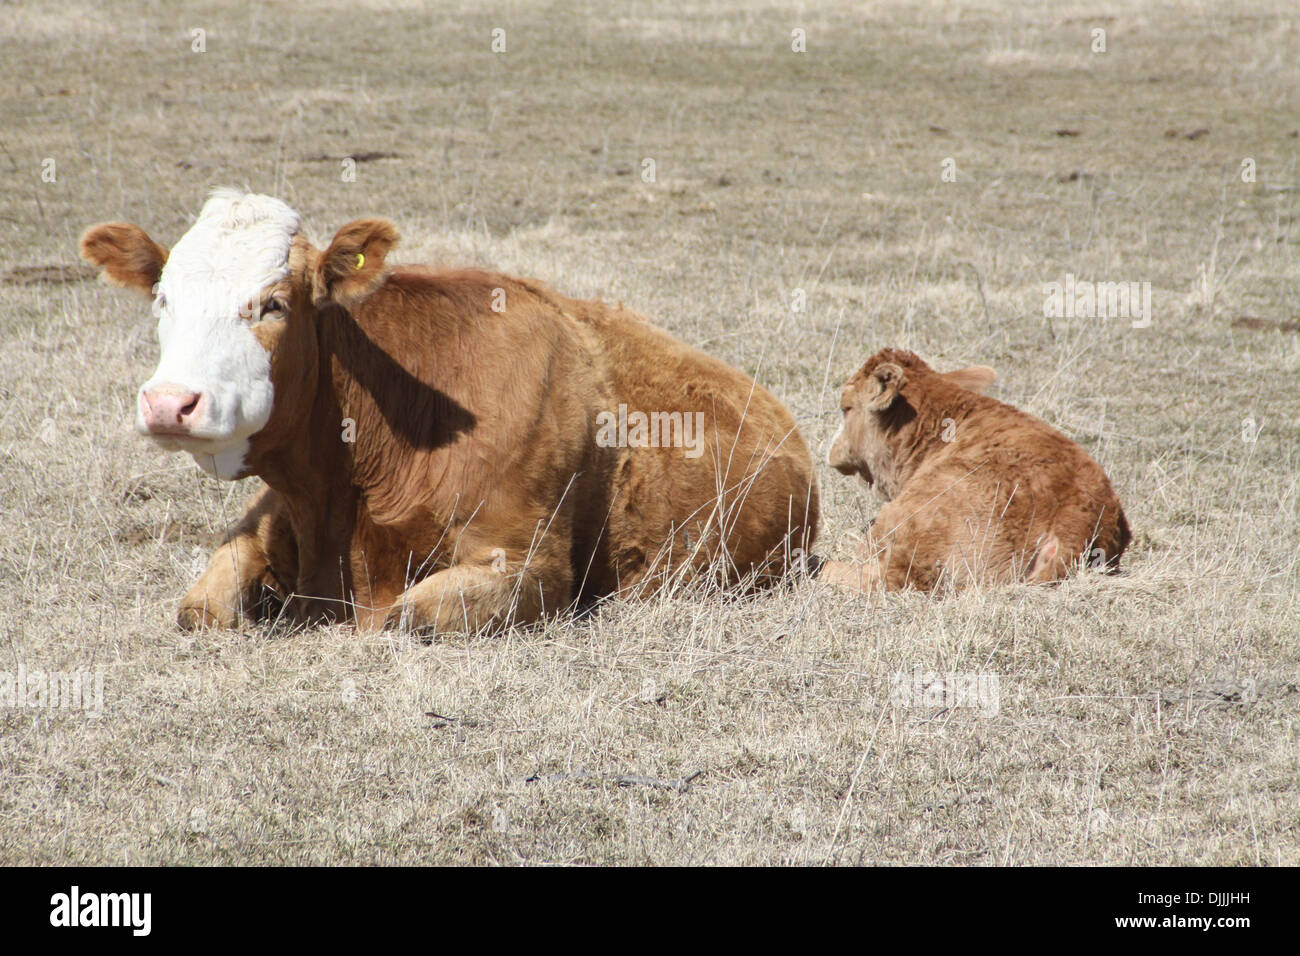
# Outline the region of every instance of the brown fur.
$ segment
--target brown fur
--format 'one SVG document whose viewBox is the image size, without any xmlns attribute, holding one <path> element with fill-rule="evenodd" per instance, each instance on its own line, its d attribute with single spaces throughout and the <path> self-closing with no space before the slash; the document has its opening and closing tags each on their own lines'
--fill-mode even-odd
<svg viewBox="0 0 1300 956">
<path fill-rule="evenodd" d="M 82 257 L 103 269 L 103 277 L 113 284 L 151 294 L 168 256 L 167 250 L 157 244 L 137 225 L 118 222 L 109 222 L 87 229 L 81 238 L 79 246 Z"/>
<path fill-rule="evenodd" d="M 1118 500 L 1104 471 L 1081 447 L 1040 420 L 979 392 L 993 380 L 993 371 L 980 366 L 940 375 L 910 352 L 887 348 L 871 358 L 850 379 L 843 390 L 844 425 L 829 453 L 830 464 L 842 473 L 859 475 L 889 502 L 878 513 L 855 563 L 827 562 L 820 576 L 836 584 L 866 590 L 878 587 L 932 589 L 945 575 L 958 585 L 974 582 L 1055 581 L 1080 562 L 1114 571 L 1131 535 Z"/>
<path fill-rule="evenodd" d="M 385 220 L 367 219 L 345 225 L 323 253 L 295 238 L 288 282 L 263 292 L 288 298 L 288 316 L 254 328 L 269 352 L 276 399 L 270 422 L 251 439 L 247 465 L 268 484 L 180 605 L 182 626 L 229 625 L 282 609 L 294 620 L 353 620 L 367 628 L 400 621 L 444 631 L 520 622 L 613 593 L 640 593 L 714 569 L 728 585 L 748 576 L 763 585 L 785 573 L 794 551 L 811 547 L 818 521 L 817 492 L 809 453 L 786 408 L 744 374 L 674 339 L 623 307 L 570 299 L 537 282 L 472 270 L 386 269 L 383 258 L 398 234 Z M 596 415 L 622 403 L 632 410 L 705 412 L 705 453 L 691 460 L 681 448 L 599 447 Z M 130 272 L 136 257 L 94 259 L 116 276 Z M 348 420 L 355 423 L 355 443 L 341 440 Z M 498 289 L 505 293 L 505 310 L 491 310 Z"/>
</svg>

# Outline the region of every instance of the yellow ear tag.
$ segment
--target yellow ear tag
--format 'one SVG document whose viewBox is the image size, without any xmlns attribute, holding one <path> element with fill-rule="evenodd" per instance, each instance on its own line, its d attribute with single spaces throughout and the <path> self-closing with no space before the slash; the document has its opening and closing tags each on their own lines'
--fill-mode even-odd
<svg viewBox="0 0 1300 956">
<path fill-rule="evenodd" d="M 355 269 L 359 270 L 363 267 L 365 262 L 365 256 L 361 253 L 357 253 L 356 258 L 356 262 Z"/>
</svg>

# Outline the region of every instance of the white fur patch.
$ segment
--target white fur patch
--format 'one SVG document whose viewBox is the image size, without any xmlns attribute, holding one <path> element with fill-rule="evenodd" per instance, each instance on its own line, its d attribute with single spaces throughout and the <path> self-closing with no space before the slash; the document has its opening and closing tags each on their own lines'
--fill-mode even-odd
<svg viewBox="0 0 1300 956">
<path fill-rule="evenodd" d="M 203 395 L 200 419 L 193 424 L 190 437 L 160 439 L 164 447 L 185 449 L 206 471 L 225 479 L 241 477 L 249 438 L 270 419 L 273 401 L 269 354 L 256 339 L 242 313 L 264 288 L 288 276 L 290 243 L 300 227 L 299 214 L 276 198 L 221 188 L 212 193 L 195 223 L 173 247 L 161 275 L 155 304 L 161 353 L 159 366 L 140 392 L 166 384 Z M 141 414 L 137 395 L 137 430 L 148 434 Z"/>
<path fill-rule="evenodd" d="M 827 446 L 827 463 L 830 464 L 832 459 L 832 454 L 836 445 L 844 434 L 845 428 L 845 424 L 842 418 L 839 428 L 834 435 Z"/>
</svg>

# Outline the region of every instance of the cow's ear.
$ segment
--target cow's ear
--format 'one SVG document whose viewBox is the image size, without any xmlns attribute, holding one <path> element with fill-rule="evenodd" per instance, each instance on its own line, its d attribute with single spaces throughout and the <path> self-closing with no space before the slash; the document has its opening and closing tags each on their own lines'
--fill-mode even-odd
<svg viewBox="0 0 1300 956">
<path fill-rule="evenodd" d="M 869 376 L 866 385 L 866 408 L 873 411 L 883 411 L 891 407 L 906 383 L 906 375 L 901 366 L 891 362 L 885 362 L 876 366 Z"/>
<path fill-rule="evenodd" d="M 974 393 L 981 394 L 996 380 L 996 373 L 992 368 L 985 366 L 972 366 L 943 374 L 943 378 L 949 382 Z"/>
<path fill-rule="evenodd" d="M 320 256 L 313 274 L 312 287 L 313 304 L 320 306 L 333 301 L 349 309 L 360 303 L 381 285 L 386 275 L 385 260 L 388 250 L 400 239 L 396 228 L 387 220 L 375 218 L 353 220 L 340 228 L 328 247 Z"/>
<path fill-rule="evenodd" d="M 153 241 L 138 225 L 119 222 L 109 222 L 90 227 L 82 235 L 79 246 L 81 256 L 103 270 L 102 276 L 110 283 L 152 295 L 168 256 L 168 250 Z"/>
</svg>

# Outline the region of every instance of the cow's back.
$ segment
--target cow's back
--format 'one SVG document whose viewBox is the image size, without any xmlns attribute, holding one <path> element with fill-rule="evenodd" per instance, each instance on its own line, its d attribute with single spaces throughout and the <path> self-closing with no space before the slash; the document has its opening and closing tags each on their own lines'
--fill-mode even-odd
<svg viewBox="0 0 1300 956">
<path fill-rule="evenodd" d="M 777 399 L 742 372 L 678 340 L 630 310 L 598 302 L 563 300 L 563 309 L 589 330 L 603 362 L 613 401 L 609 414 L 656 413 L 702 414 L 703 434 L 691 433 L 696 447 L 619 447 L 605 524 L 608 532 L 586 577 L 594 593 L 658 585 L 679 568 L 720 571 L 729 584 L 753 574 L 761 584 L 780 576 L 813 543 L 820 514 L 811 455 L 788 410 Z"/>
<path fill-rule="evenodd" d="M 936 451 L 908 481 L 906 492 L 884 509 L 876 525 L 907 524 L 910 540 L 920 543 L 919 553 L 934 555 L 957 581 L 977 579 L 1010 580 L 1026 576 L 1042 543 L 1055 541 L 1057 554 L 1047 567 L 1038 568 L 1037 578 L 1051 580 L 1084 557 L 1114 569 L 1131 536 L 1120 503 L 1103 469 L 1082 447 L 1046 423 L 989 396 L 975 396 L 968 415 L 957 425 L 951 443 L 936 439 Z M 926 568 L 916 563 L 907 572 L 910 577 L 927 574 Z M 934 578 L 940 567 L 929 568 L 928 576 Z"/>
<path fill-rule="evenodd" d="M 703 571 L 720 558 L 729 584 L 753 572 L 769 580 L 784 573 L 797 550 L 810 548 L 819 518 L 811 455 L 786 408 L 746 375 L 677 340 L 629 310 L 560 295 L 542 283 L 472 270 L 448 272 L 403 266 L 358 315 L 358 324 L 340 323 L 357 339 L 336 346 L 345 357 L 375 346 L 393 358 L 390 371 L 335 388 L 352 398 L 344 404 L 358 422 L 357 457 L 383 465 L 364 497 L 369 518 L 392 531 L 390 543 L 371 540 L 367 562 L 382 552 L 394 567 L 373 579 L 396 578 L 410 554 L 438 552 L 428 570 L 509 540 L 511 534 L 534 535 L 541 518 L 547 540 L 565 536 L 574 598 L 580 602 L 617 592 L 659 585 L 670 570 Z M 600 422 L 618 418 L 621 405 L 626 413 L 704 413 L 699 457 L 683 446 L 641 447 L 600 440 Z M 408 420 L 426 385 L 444 404 L 416 417 L 431 425 L 460 408 L 446 437 L 396 436 L 380 422 Z M 520 501 L 504 512 L 498 502 L 506 482 Z M 487 306 L 499 289 L 506 308 L 498 314 Z M 378 590 L 365 596 L 378 606 L 391 596 Z M 381 393 L 390 400 L 366 413 L 352 408 L 374 405 Z"/>
</svg>

